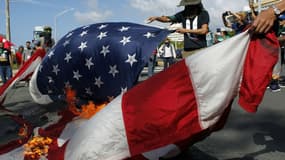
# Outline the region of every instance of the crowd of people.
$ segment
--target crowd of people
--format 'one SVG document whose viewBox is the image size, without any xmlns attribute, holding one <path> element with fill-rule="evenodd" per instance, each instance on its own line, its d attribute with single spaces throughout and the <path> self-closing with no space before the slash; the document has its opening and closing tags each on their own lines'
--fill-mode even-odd
<svg viewBox="0 0 285 160">
<path fill-rule="evenodd" d="M 39 41 L 26 41 L 26 42 L 25 46 L 21 45 L 17 48 L 13 50 L 14 49 L 9 49 L 4 47 L 4 43 L 0 42 L 0 73 L 2 85 L 12 78 L 13 74 L 13 69 L 18 69 L 22 67 L 24 63 L 25 63 L 30 59 L 33 54 L 37 49 L 37 46 L 41 46 L 41 42 Z M 25 84 L 26 86 L 28 85 L 28 81 L 27 80 Z"/>
</svg>

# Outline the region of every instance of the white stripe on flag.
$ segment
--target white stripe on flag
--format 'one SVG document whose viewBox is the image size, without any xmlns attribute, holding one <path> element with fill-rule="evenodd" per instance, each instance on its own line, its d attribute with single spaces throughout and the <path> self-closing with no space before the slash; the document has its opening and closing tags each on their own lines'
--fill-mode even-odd
<svg viewBox="0 0 285 160">
<path fill-rule="evenodd" d="M 246 32 L 244 32 L 232 38 L 208 48 L 201 50 L 197 53 L 189 57 L 185 61 L 188 66 L 191 80 L 194 88 L 198 106 L 198 110 L 200 119 L 201 127 L 205 129 L 214 124 L 218 121 L 224 110 L 228 106 L 230 102 L 237 94 L 238 89 L 240 82 L 242 74 L 244 61 L 246 56 L 247 51 L 250 40 L 249 34 Z"/>
<path fill-rule="evenodd" d="M 85 124 L 81 126 L 71 139 L 67 145 L 65 153 L 65 160 L 83 160 L 91 158 L 98 160 L 114 160 L 123 159 L 130 156 L 125 130 L 122 114 L 122 94 L 113 100 L 108 105 L 89 120 Z"/>
</svg>

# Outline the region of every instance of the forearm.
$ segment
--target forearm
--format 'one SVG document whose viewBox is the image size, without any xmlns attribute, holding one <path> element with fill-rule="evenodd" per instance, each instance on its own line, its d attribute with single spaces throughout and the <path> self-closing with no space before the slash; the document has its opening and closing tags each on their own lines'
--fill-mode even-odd
<svg viewBox="0 0 285 160">
<path fill-rule="evenodd" d="M 281 10 L 282 13 L 285 12 L 285 0 L 282 0 L 282 1 L 276 4 L 276 7 Z"/>
<path fill-rule="evenodd" d="M 163 23 L 167 22 L 171 22 L 171 19 L 169 17 L 165 16 L 156 16 L 148 18 L 149 23 L 153 22 L 154 21 L 165 22 Z"/>
<path fill-rule="evenodd" d="M 204 35 L 208 33 L 208 29 L 204 28 L 202 28 L 198 29 L 190 30 L 189 33 L 197 34 L 202 35 Z"/>
<path fill-rule="evenodd" d="M 206 24 L 201 27 L 202 28 L 196 29 L 187 29 L 183 28 L 175 30 L 179 33 L 183 33 L 181 34 L 187 33 L 191 33 L 200 35 L 204 35 L 208 33 L 209 32 L 208 25 L 206 25 Z"/>
</svg>

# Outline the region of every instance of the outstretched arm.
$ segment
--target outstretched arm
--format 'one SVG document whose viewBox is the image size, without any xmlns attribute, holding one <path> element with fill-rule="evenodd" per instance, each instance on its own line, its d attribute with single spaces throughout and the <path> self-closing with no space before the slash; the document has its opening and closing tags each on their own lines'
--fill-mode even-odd
<svg viewBox="0 0 285 160">
<path fill-rule="evenodd" d="M 147 19 L 148 23 L 150 23 L 154 21 L 165 22 L 163 23 L 167 22 L 171 22 L 170 18 L 166 16 L 152 16 L 154 17 L 150 17 Z"/>
</svg>

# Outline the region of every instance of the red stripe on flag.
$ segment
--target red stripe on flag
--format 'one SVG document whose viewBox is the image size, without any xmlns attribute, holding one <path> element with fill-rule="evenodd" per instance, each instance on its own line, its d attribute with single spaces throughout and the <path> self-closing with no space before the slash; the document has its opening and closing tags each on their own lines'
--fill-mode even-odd
<svg viewBox="0 0 285 160">
<path fill-rule="evenodd" d="M 143 83 L 136 86 L 124 94 L 122 101 L 122 109 L 128 142 L 131 155 L 137 155 L 141 153 L 183 140 L 202 130 L 200 128 L 196 100 L 188 69 L 185 64 L 185 61 L 181 61 L 177 64 L 172 66 L 167 70 L 156 75 Z"/>
<path fill-rule="evenodd" d="M 267 36 L 254 35 L 251 39 L 249 46 L 247 55 L 244 66 L 243 79 L 241 85 L 239 94 L 240 96 L 239 103 L 246 111 L 251 112 L 256 112 L 258 106 L 261 102 L 263 98 L 266 88 L 271 80 L 273 67 L 277 63 L 279 52 L 279 44 L 278 40 L 273 32 L 265 35 Z"/>
</svg>

